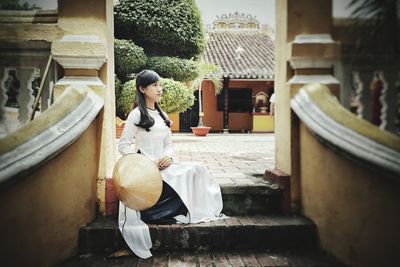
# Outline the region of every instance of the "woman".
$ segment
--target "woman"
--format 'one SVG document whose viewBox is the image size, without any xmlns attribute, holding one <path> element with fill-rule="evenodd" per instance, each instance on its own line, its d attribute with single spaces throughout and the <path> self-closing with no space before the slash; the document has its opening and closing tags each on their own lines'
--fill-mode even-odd
<svg viewBox="0 0 400 267">
<path fill-rule="evenodd" d="M 149 250 L 152 246 L 148 226 L 144 223 L 195 223 L 212 220 L 226 218 L 221 212 L 223 207 L 220 187 L 208 173 L 204 166 L 194 163 L 173 162 L 174 154 L 171 139 L 170 122 L 166 114 L 160 108 L 158 104 L 162 95 L 162 89 L 159 76 L 155 71 L 145 70 L 136 75 L 136 98 L 138 106 L 132 110 L 127 119 L 118 147 L 121 154 L 140 153 L 154 161 L 160 170 L 163 181 L 163 190 L 160 199 L 154 207 L 141 212 L 127 208 L 120 201 L 119 218 L 119 227 L 125 240 L 134 253 L 141 258 L 147 258 L 152 256 Z M 131 147 L 135 140 L 135 149 Z"/>
</svg>

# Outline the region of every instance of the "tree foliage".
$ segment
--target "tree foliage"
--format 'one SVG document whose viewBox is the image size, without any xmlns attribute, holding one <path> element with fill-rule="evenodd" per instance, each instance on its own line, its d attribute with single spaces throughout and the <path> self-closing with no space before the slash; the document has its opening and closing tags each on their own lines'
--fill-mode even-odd
<svg viewBox="0 0 400 267">
<path fill-rule="evenodd" d="M 144 48 L 147 55 L 159 55 L 176 56 L 187 59 L 200 57 L 205 47 L 205 36 L 201 21 L 200 14 L 194 0 L 121 0 L 115 9 L 115 33 L 117 38 L 132 39 L 135 43 Z"/>
<path fill-rule="evenodd" d="M 171 78 L 177 81 L 187 82 L 195 79 L 198 75 L 198 63 L 192 60 L 182 59 L 174 57 L 150 57 L 147 62 L 147 68 L 155 71 L 162 77 Z"/>
<path fill-rule="evenodd" d="M 142 48 L 134 44 L 132 41 L 115 39 L 114 46 L 115 66 L 115 70 L 119 78 L 123 80 L 127 80 L 127 75 L 138 72 L 144 68 L 147 61 L 147 58 Z"/>
<path fill-rule="evenodd" d="M 124 113 L 123 111 L 119 109 L 118 102 L 118 100 L 121 94 L 123 87 L 123 85 L 118 77 L 115 75 L 114 81 L 115 89 L 115 94 L 116 110 L 116 114 L 121 118 L 125 117 Z"/>
<path fill-rule="evenodd" d="M 358 43 L 357 51 L 361 56 L 366 57 L 373 58 L 374 61 L 391 60 L 398 60 L 398 56 L 400 53 L 400 0 L 352 0 L 349 4 L 349 6 L 354 8 L 352 16 L 357 19 L 354 28 L 354 35 L 358 40 L 357 45 Z"/>
<path fill-rule="evenodd" d="M 161 78 L 161 84 L 163 89 L 163 93 L 161 101 L 159 103 L 161 108 L 166 112 L 170 114 L 174 113 L 183 112 L 185 111 L 194 104 L 194 96 L 191 90 L 181 83 L 171 79 L 167 79 Z M 136 80 L 130 80 L 123 85 L 122 91 L 119 97 L 118 106 L 117 108 L 126 114 L 128 114 L 131 110 L 136 97 Z"/>
<path fill-rule="evenodd" d="M 41 9 L 40 7 L 35 4 L 29 4 L 29 2 L 25 2 L 21 3 L 20 2 L 19 0 L 1 0 L 0 5 L 0 9 L 3 10 L 28 10 Z"/>
<path fill-rule="evenodd" d="M 215 89 L 215 93 L 218 94 L 221 92 L 223 86 L 222 85 L 221 79 L 222 75 L 222 71 L 220 67 L 213 64 L 204 63 L 200 63 L 198 69 L 198 75 L 196 79 L 191 82 L 190 87 L 194 91 L 199 89 L 199 87 L 204 79 L 207 79 L 211 81 L 214 85 Z"/>
</svg>

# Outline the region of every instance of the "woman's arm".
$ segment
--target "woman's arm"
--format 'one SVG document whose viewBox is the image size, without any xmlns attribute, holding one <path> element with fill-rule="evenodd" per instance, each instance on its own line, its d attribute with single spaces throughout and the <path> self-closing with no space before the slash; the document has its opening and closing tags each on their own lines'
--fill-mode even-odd
<svg viewBox="0 0 400 267">
<path fill-rule="evenodd" d="M 164 140 L 164 154 L 173 160 L 174 156 L 174 151 L 172 142 L 171 137 L 171 130 L 167 135 Z"/>
<path fill-rule="evenodd" d="M 172 134 L 171 130 L 169 128 L 169 132 L 164 140 L 164 154 L 167 156 L 173 161 L 174 155 L 174 151 L 172 142 L 171 138 L 171 134 Z M 167 114 L 168 113 L 163 112 L 164 116 L 168 119 L 166 120 L 170 120 Z M 172 121 L 171 124 L 172 126 Z"/>
<path fill-rule="evenodd" d="M 132 144 L 136 133 L 138 129 L 137 123 L 139 123 L 140 117 L 140 112 L 138 112 L 132 111 L 129 115 L 125 123 L 125 126 L 120 138 L 119 142 L 118 147 L 119 152 L 123 155 L 129 154 L 136 153 L 134 149 L 132 148 Z"/>
<path fill-rule="evenodd" d="M 161 171 L 169 166 L 173 163 L 174 152 L 172 143 L 171 138 L 171 131 L 169 131 L 169 132 L 165 138 L 164 139 L 164 156 L 157 161 L 156 163 L 158 166 Z"/>
</svg>

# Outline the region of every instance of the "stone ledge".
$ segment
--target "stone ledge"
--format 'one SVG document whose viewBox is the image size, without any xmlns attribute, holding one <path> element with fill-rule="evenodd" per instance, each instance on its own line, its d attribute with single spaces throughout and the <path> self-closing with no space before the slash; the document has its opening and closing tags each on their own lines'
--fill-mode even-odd
<svg viewBox="0 0 400 267">
<path fill-rule="evenodd" d="M 197 224 L 149 225 L 153 243 L 153 250 L 178 250 L 182 249 L 197 250 L 234 249 L 265 248 L 304 248 L 308 247 L 312 248 L 316 246 L 316 229 L 313 223 L 303 217 L 295 216 L 275 215 L 263 216 L 259 215 L 257 216 L 243 216 L 231 217 L 228 219 Z M 82 253 L 106 251 L 111 251 L 126 247 L 125 241 L 123 239 L 118 228 L 116 221 L 109 220 L 101 218 L 80 230 L 79 247 L 79 251 Z"/>
<path fill-rule="evenodd" d="M 57 26 L 57 24 L 0 24 L 0 40 L 21 40 L 25 41 L 38 40 L 43 41 L 52 42 L 61 38 L 64 32 L 64 31 Z"/>
<path fill-rule="evenodd" d="M 223 212 L 227 215 L 239 215 L 268 214 L 278 214 L 282 213 L 281 205 L 282 199 L 282 189 L 273 189 L 266 185 L 234 186 L 226 186 L 222 185 L 221 188 L 224 206 Z M 111 179 L 106 180 L 106 204 L 107 210 L 106 215 L 110 218 L 114 218 L 117 216 L 118 206 L 118 199 L 114 192 L 114 187 Z"/>
<path fill-rule="evenodd" d="M 54 57 L 54 59 L 66 69 L 95 69 L 99 70 L 104 63 L 106 62 L 107 58 L 107 47 L 106 43 L 102 42 L 98 36 L 90 35 L 66 35 L 60 40 L 52 43 L 51 51 Z"/>
<path fill-rule="evenodd" d="M 14 23 L 12 24 L 19 23 L 57 23 L 58 19 L 58 10 L 0 10 L 0 23 Z"/>
<path fill-rule="evenodd" d="M 264 177 L 265 180 L 270 182 L 276 184 L 279 189 L 282 190 L 282 197 L 281 208 L 283 213 L 288 214 L 291 212 L 291 200 L 290 193 L 291 189 L 290 184 L 290 175 L 287 174 L 277 169 L 268 170 L 268 168 L 265 172 Z"/>
</svg>

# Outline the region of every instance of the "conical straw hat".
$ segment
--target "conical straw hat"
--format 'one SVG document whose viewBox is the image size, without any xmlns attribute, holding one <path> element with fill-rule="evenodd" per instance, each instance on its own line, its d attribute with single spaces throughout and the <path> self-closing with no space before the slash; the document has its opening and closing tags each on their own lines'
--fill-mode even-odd
<svg viewBox="0 0 400 267">
<path fill-rule="evenodd" d="M 138 154 L 128 154 L 119 159 L 114 168 L 113 173 L 113 180 L 118 198 L 128 207 L 135 210 L 144 210 L 149 208 L 156 204 L 161 195 L 162 189 L 162 178 L 159 170 L 154 162 L 142 155 Z"/>
</svg>

